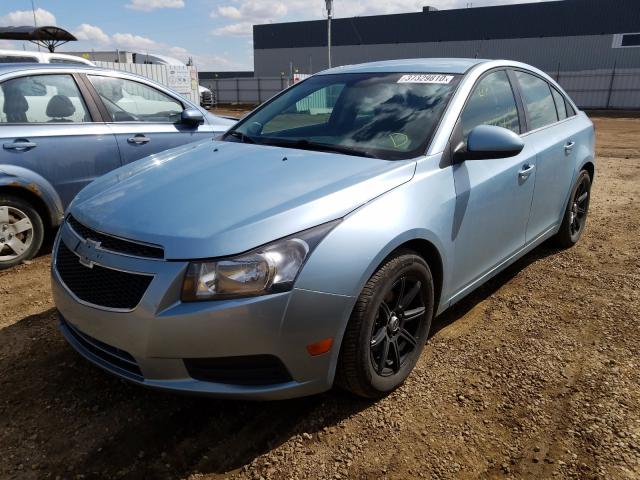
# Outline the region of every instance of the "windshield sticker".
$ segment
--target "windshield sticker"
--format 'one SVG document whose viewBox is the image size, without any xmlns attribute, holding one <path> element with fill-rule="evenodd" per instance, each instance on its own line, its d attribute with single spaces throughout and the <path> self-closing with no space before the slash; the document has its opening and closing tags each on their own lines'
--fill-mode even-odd
<svg viewBox="0 0 640 480">
<path fill-rule="evenodd" d="M 401 76 L 397 83 L 415 83 L 438 84 L 449 84 L 454 77 L 453 75 L 429 74 L 410 74 Z"/>
<path fill-rule="evenodd" d="M 393 145 L 396 149 L 400 149 L 408 145 L 409 143 L 409 138 L 406 134 L 402 133 L 396 133 L 398 132 L 389 134 L 389 137 Z"/>
</svg>

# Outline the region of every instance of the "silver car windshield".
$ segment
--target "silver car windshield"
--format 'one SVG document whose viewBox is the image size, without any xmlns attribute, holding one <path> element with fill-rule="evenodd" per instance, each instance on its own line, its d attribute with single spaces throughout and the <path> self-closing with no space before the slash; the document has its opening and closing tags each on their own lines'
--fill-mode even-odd
<svg viewBox="0 0 640 480">
<path fill-rule="evenodd" d="M 336 152 L 391 160 L 413 158 L 425 152 L 434 130 L 459 80 L 459 75 L 448 74 L 368 73 L 334 74 L 314 76 L 287 90 L 255 111 L 244 119 L 224 136 L 224 140 L 304 149 Z"/>
</svg>

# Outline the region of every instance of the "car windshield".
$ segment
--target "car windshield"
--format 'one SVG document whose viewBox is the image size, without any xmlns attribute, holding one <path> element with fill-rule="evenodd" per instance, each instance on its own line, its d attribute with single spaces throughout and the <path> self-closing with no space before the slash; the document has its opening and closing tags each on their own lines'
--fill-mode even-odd
<svg viewBox="0 0 640 480">
<path fill-rule="evenodd" d="M 331 74 L 314 76 L 294 86 L 261 107 L 241 121 L 224 136 L 224 140 L 314 150 L 327 151 L 392 160 L 412 158 L 424 153 L 436 126 L 459 79 L 458 75 L 447 74 L 369 73 Z"/>
</svg>

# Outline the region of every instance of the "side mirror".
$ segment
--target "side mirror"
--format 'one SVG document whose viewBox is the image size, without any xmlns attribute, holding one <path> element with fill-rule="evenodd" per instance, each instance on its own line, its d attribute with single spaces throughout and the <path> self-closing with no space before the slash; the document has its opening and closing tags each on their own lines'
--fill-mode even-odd
<svg viewBox="0 0 640 480">
<path fill-rule="evenodd" d="M 455 152 L 456 156 L 461 160 L 490 159 L 495 159 L 511 157 L 519 154 L 524 149 L 524 143 L 519 135 L 510 130 L 501 127 L 488 125 L 479 125 L 471 130 L 467 139 L 466 148 L 462 144 Z"/>
<path fill-rule="evenodd" d="M 181 116 L 181 123 L 191 125 L 198 125 L 204 123 L 204 118 L 203 113 L 196 109 L 192 108 L 190 109 L 186 109 L 182 111 Z"/>
</svg>

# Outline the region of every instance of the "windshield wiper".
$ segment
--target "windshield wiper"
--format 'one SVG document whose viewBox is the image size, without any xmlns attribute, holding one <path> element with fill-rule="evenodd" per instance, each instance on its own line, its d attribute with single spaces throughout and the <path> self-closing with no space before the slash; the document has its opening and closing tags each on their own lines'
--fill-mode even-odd
<svg viewBox="0 0 640 480">
<path fill-rule="evenodd" d="M 329 144 L 314 142 L 304 139 L 293 140 L 287 139 L 263 137 L 261 139 L 263 144 L 275 146 L 282 146 L 286 147 L 320 151 L 340 153 L 349 155 L 373 158 L 379 158 L 370 152 L 345 146 L 341 145 Z"/>
<path fill-rule="evenodd" d="M 249 143 L 254 144 L 256 143 L 254 139 L 246 135 L 239 131 L 235 130 L 230 130 L 232 131 L 227 132 L 227 135 L 237 138 L 243 143 Z"/>
</svg>

